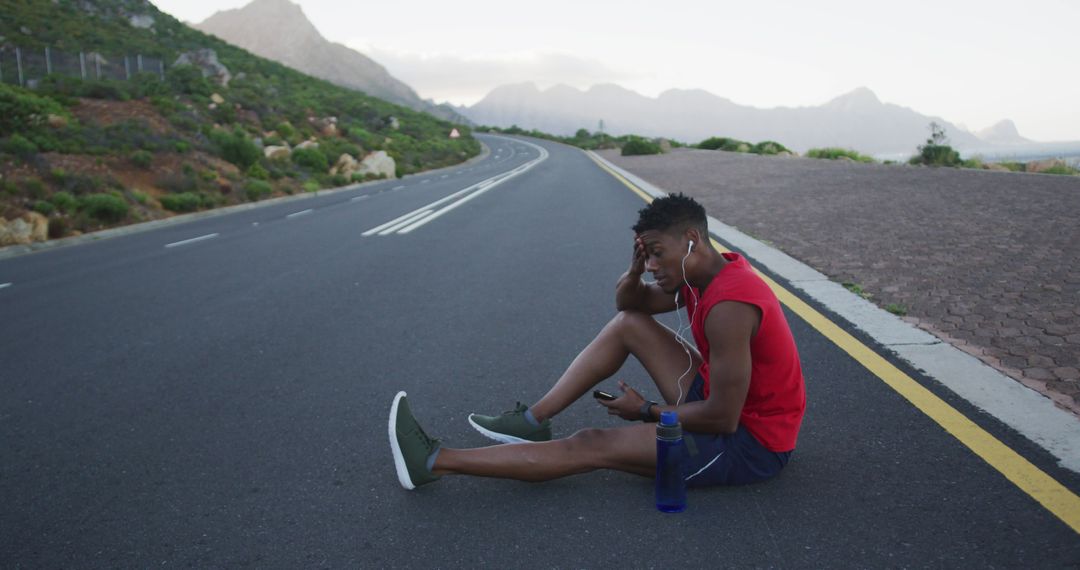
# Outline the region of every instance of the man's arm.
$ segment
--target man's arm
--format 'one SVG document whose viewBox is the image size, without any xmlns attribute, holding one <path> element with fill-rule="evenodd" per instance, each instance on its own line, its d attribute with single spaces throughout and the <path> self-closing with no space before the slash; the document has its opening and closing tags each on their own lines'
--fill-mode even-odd
<svg viewBox="0 0 1080 570">
<path fill-rule="evenodd" d="M 736 431 L 751 379 L 752 363 L 750 344 L 758 328 L 761 317 L 760 309 L 755 306 L 735 301 L 726 301 L 718 304 L 711 310 L 705 322 L 705 332 L 710 348 L 709 368 L 710 372 L 710 396 L 701 405 L 700 414 L 694 413 L 689 430 L 710 433 L 730 434 Z"/>
<path fill-rule="evenodd" d="M 645 284 L 641 278 L 645 270 L 645 249 L 639 238 L 635 238 L 635 245 L 633 257 L 629 269 L 619 279 L 616 286 L 616 307 L 618 311 L 634 310 L 650 314 L 669 312 L 676 309 L 676 296 L 672 294 L 666 294 L 657 284 Z M 683 302 L 678 306 L 684 306 Z"/>
</svg>

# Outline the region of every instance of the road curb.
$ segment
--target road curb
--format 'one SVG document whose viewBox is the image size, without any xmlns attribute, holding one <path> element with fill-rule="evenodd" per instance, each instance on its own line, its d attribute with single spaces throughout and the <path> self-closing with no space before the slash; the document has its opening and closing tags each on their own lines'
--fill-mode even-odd
<svg viewBox="0 0 1080 570">
<path fill-rule="evenodd" d="M 762 266 L 788 281 L 806 295 L 849 322 L 899 357 L 977 407 L 992 415 L 1051 453 L 1062 467 L 1080 473 L 1080 420 L 1070 413 L 1057 407 L 1050 398 L 1020 383 L 941 339 L 906 322 L 831 281 L 823 274 L 777 249 L 763 243 L 710 216 L 708 220 L 710 233 L 744 252 Z M 666 191 L 615 165 L 598 154 L 590 151 L 589 155 L 655 198 L 667 195 Z"/>
</svg>

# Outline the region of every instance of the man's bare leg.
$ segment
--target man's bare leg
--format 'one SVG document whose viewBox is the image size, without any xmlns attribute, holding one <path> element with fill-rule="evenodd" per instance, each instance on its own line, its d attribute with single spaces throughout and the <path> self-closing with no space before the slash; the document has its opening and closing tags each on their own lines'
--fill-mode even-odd
<svg viewBox="0 0 1080 570">
<path fill-rule="evenodd" d="M 618 313 L 576 358 L 547 394 L 528 409 L 538 421 L 555 416 L 603 380 L 615 374 L 622 366 L 629 355 L 634 355 L 648 371 L 663 397 L 669 403 L 674 403 L 680 391 L 675 381 L 687 371 L 689 361 L 682 345 L 675 340 L 673 331 L 658 322 L 650 315 L 635 311 L 623 311 Z M 684 397 L 702 359 L 692 345 L 689 347 L 694 363 L 681 381 Z"/>
<path fill-rule="evenodd" d="M 631 426 L 608 429 L 588 429 L 579 431 L 569 438 L 537 443 L 506 444 L 472 449 L 440 449 L 432 470 L 436 475 L 459 474 L 516 479 L 526 481 L 544 481 L 603 468 L 619 470 L 649 477 L 655 474 L 655 426 L 648 424 L 636 424 Z"/>
</svg>

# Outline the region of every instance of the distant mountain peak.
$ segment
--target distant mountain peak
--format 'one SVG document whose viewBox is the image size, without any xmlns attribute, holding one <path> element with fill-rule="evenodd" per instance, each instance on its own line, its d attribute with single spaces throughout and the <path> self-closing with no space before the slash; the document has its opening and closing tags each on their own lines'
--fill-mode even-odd
<svg viewBox="0 0 1080 570">
<path fill-rule="evenodd" d="M 457 122 L 466 122 L 465 118 L 451 109 L 425 102 L 409 86 L 390 75 L 386 69 L 360 52 L 326 39 L 305 15 L 301 6 L 289 0 L 253 0 L 241 8 L 217 12 L 194 27 L 254 53 L 314 76 L 348 88 L 359 90 L 379 98 Z"/>
<path fill-rule="evenodd" d="M 883 104 L 873 91 L 866 87 L 858 87 L 858 88 L 837 97 L 826 103 L 826 107 L 837 109 L 841 108 L 845 110 L 870 110 L 875 109 L 883 105 Z"/>
<path fill-rule="evenodd" d="M 1010 144 L 1032 142 L 1020 135 L 1014 122 L 1009 119 L 1004 119 L 987 128 L 981 130 L 975 133 L 978 138 L 986 142 Z"/>
</svg>

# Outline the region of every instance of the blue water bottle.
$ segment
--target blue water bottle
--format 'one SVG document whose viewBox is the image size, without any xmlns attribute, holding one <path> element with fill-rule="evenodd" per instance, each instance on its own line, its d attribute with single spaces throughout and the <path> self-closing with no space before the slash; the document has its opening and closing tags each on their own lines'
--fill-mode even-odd
<svg viewBox="0 0 1080 570">
<path fill-rule="evenodd" d="M 682 429 L 675 411 L 663 411 L 657 427 L 657 453 L 655 487 L 656 506 L 660 511 L 670 513 L 683 512 L 686 507 L 686 487 L 683 470 L 685 454 L 685 447 L 682 435 Z"/>
</svg>

